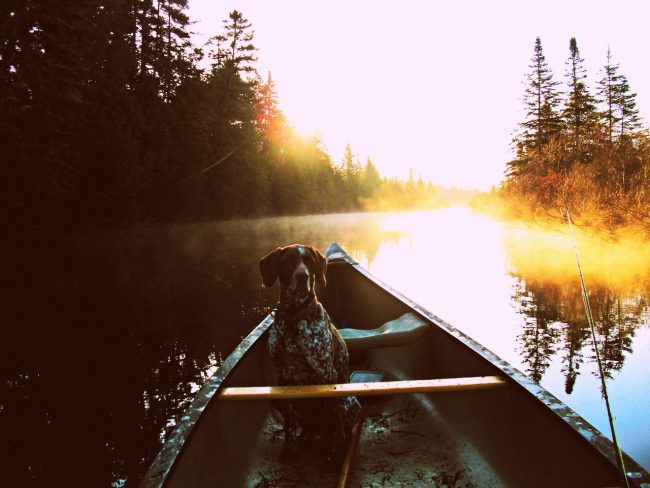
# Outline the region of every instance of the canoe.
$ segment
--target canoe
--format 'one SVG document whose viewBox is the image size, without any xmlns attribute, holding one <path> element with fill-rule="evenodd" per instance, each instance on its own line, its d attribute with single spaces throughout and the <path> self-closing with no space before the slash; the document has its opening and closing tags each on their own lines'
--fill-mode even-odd
<svg viewBox="0 0 650 488">
<path fill-rule="evenodd" d="M 279 462 L 282 439 L 281 419 L 269 399 L 357 394 L 363 397 L 365 415 L 349 474 L 349 486 L 604 487 L 625 486 L 613 444 L 600 432 L 538 384 L 451 325 L 377 279 L 335 243 L 328 247 L 327 287 L 318 290 L 318 296 L 349 345 L 352 370 L 378 372 L 384 374 L 381 383 L 366 382 L 293 389 L 278 388 L 266 346 L 266 334 L 274 318 L 272 313 L 250 332 L 201 389 L 162 448 L 141 483 L 141 487 L 247 487 L 336 486 L 340 474 L 320 471 L 321 453 L 307 446 L 294 463 Z M 650 474 L 623 452 L 629 486 L 648 488 Z"/>
</svg>

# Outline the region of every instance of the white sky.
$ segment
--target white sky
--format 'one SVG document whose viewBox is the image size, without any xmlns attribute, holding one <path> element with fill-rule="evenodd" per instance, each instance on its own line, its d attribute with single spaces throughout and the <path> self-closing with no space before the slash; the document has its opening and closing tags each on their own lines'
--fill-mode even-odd
<svg viewBox="0 0 650 488">
<path fill-rule="evenodd" d="M 258 70 L 263 77 L 271 70 L 277 88 L 281 108 L 299 132 L 319 131 L 331 156 L 339 162 L 346 143 L 350 142 L 363 165 L 369 155 L 383 175 L 406 177 L 410 166 L 427 180 L 448 185 L 485 188 L 501 180 L 506 162 L 510 157 L 511 134 L 523 117 L 522 98 L 535 38 L 540 35 L 545 55 L 558 81 L 563 81 L 570 37 L 576 37 L 592 83 L 599 79 L 608 45 L 630 84 L 647 127 L 650 117 L 650 1 L 573 1 L 569 0 L 484 2 L 479 1 L 257 0 L 190 0 L 190 14 L 199 40 L 221 31 L 221 21 L 235 8 L 252 22 L 258 51 Z"/>
</svg>

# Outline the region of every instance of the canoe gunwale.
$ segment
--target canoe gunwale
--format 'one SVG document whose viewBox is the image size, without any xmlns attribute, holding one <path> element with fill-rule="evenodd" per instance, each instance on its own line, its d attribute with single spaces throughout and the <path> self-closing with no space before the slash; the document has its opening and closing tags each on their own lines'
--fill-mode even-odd
<svg viewBox="0 0 650 488">
<path fill-rule="evenodd" d="M 598 430 L 576 412 L 543 387 L 535 382 L 497 355 L 455 327 L 429 311 L 378 278 L 364 268 L 347 253 L 338 243 L 334 242 L 328 248 L 325 254 L 333 265 L 349 265 L 371 282 L 381 288 L 425 319 L 463 344 L 499 370 L 519 386 L 531 394 L 569 427 L 583 438 L 618 470 L 618 457 L 613 443 Z M 627 454 L 622 452 L 627 473 L 634 473 L 634 477 L 627 476 L 630 486 L 645 488 L 650 481 L 650 474 Z"/>
<path fill-rule="evenodd" d="M 273 311 L 249 333 L 229 355 L 225 361 L 218 368 L 199 391 L 183 414 L 180 421 L 168 439 L 164 443 L 140 484 L 140 488 L 157 488 L 165 485 L 190 438 L 199 426 L 203 413 L 212 401 L 218 401 L 219 397 L 218 392 L 228 378 L 234 371 L 239 363 L 267 330 L 274 320 Z"/>
</svg>

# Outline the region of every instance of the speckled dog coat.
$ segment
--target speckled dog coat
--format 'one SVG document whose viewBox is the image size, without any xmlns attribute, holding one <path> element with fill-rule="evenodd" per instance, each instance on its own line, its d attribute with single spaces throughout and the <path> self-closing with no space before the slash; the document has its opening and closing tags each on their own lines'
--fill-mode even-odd
<svg viewBox="0 0 650 488">
<path fill-rule="evenodd" d="M 349 379 L 349 357 L 346 344 L 331 321 L 326 311 L 316 298 L 314 287 L 316 280 L 324 286 L 327 260 L 320 252 L 310 246 L 293 245 L 275 250 L 260 260 L 260 269 L 266 286 L 272 286 L 278 277 L 280 281 L 280 298 L 274 322 L 270 329 L 268 344 L 269 353 L 276 369 L 279 385 L 295 385 L 347 383 Z M 341 451 L 361 407 L 355 397 L 346 397 L 323 400 L 299 400 L 286 402 L 280 407 L 285 419 L 284 429 L 285 439 L 282 457 L 286 460 L 294 459 L 298 449 L 298 434 L 302 433 L 302 439 L 318 435 L 324 439 L 328 457 L 337 457 Z"/>
</svg>

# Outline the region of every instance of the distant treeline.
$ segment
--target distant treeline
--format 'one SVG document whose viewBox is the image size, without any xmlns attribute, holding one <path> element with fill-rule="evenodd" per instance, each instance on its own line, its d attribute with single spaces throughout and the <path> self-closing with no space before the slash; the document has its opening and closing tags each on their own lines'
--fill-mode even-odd
<svg viewBox="0 0 650 488">
<path fill-rule="evenodd" d="M 606 62 L 595 85 L 591 87 L 586 83 L 587 76 L 576 40 L 570 39 L 564 86 L 556 82 L 543 54 L 541 41 L 537 37 L 524 98 L 526 115 L 512 141 L 517 156 L 508 163 L 507 179 L 500 189 L 492 194 L 492 198 L 483 198 L 483 203 L 505 202 L 510 213 L 558 216 L 567 208 L 584 224 L 612 229 L 622 225 L 638 225 L 650 232 L 650 138 L 642 123 L 636 104 L 636 94 L 631 91 L 626 75 L 620 74 L 620 66 L 613 62 L 611 52 L 607 52 Z"/>
<path fill-rule="evenodd" d="M 381 192 L 402 194 L 417 186 L 419 202 L 434 202 L 435 189 L 431 185 L 383 180 L 370 160 L 362 167 L 348 148 L 343 162 L 333 162 L 316 137 L 304 137 L 293 132 L 280 111 L 271 74 L 263 80 L 256 72 L 252 25 L 239 11 L 232 11 L 221 29 L 204 47 L 193 46 L 190 40 L 190 20 L 186 14 L 188 0 L 86 0 L 82 2 L 56 2 L 34 0 L 27 2 L 5 2 L 0 5 L 0 146 L 2 161 L 0 180 L 0 210 L 3 224 L 23 226 L 116 225 L 157 221 L 183 221 L 277 214 L 360 210 Z M 405 209 L 413 204 L 413 196 L 399 200 Z"/>
</svg>

